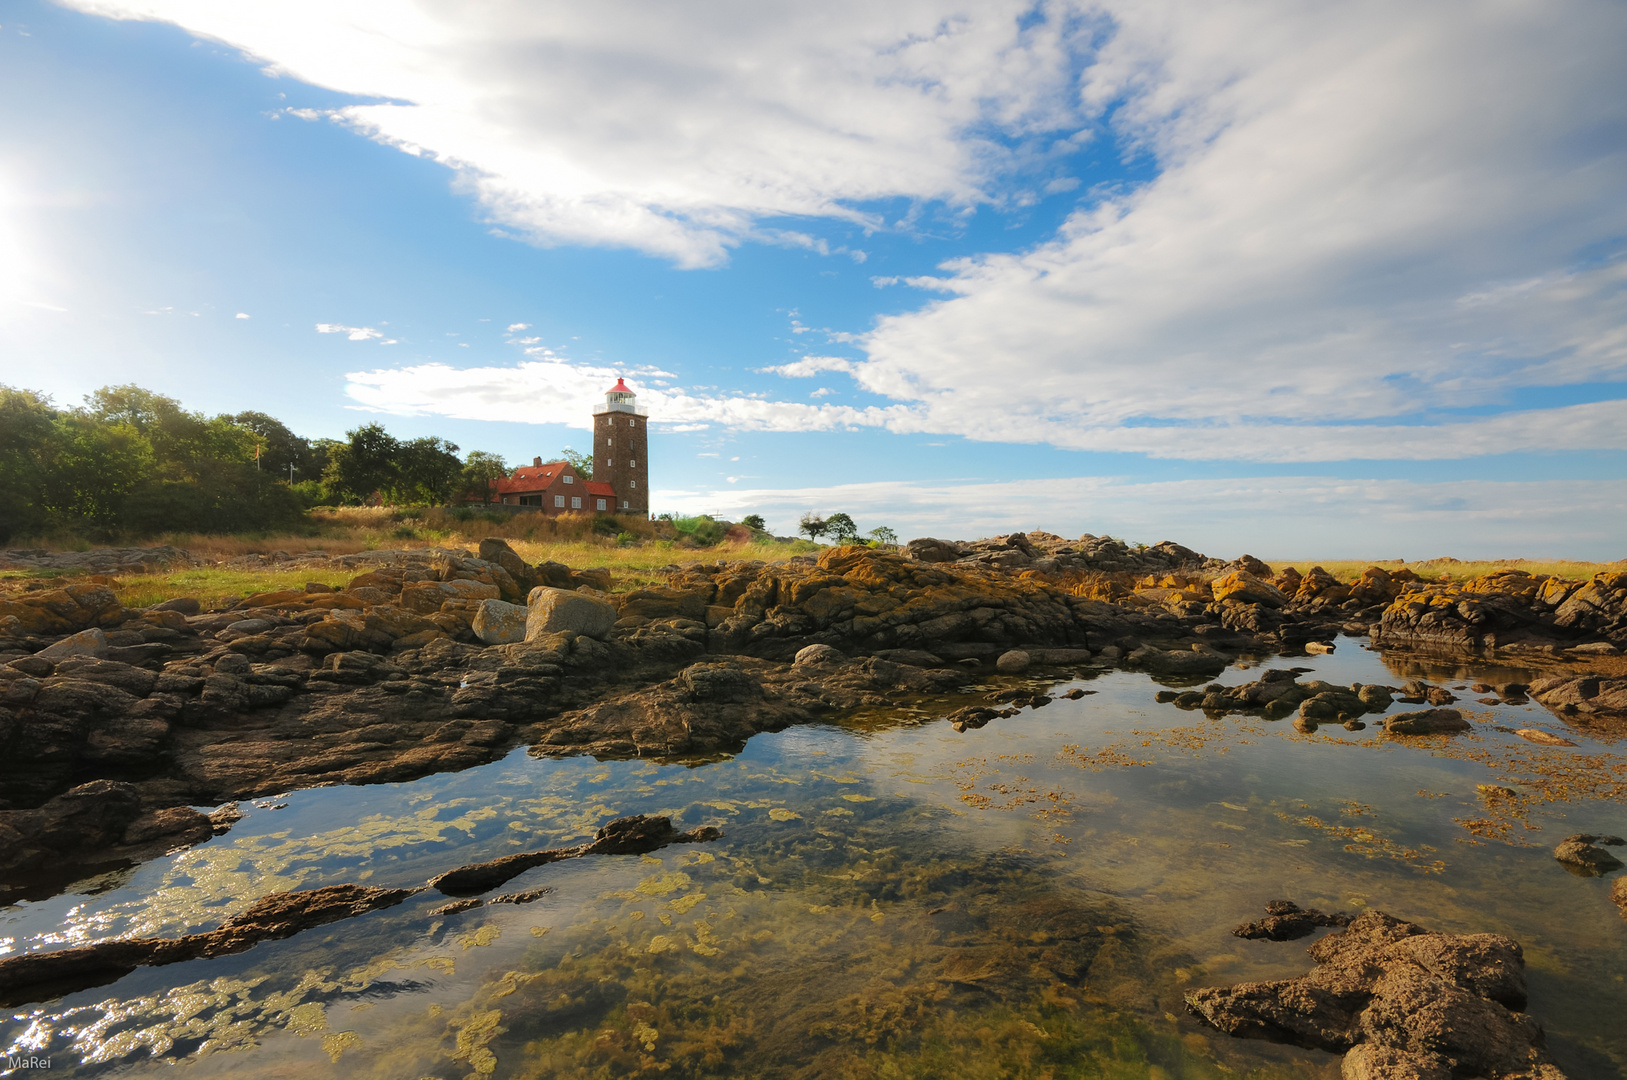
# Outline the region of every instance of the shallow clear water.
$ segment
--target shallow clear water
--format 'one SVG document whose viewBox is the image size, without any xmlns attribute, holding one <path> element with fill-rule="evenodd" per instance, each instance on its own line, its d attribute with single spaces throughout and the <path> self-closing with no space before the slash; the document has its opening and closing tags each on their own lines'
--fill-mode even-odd
<svg viewBox="0 0 1627 1080">
<path fill-rule="evenodd" d="M 540 900 L 435 917 L 438 894 L 226 958 L 138 971 L 115 984 L 0 1016 L 0 1052 L 51 1058 L 52 1069 L 84 1076 L 174 1068 L 195 1076 L 632 1076 L 1067 1077 L 1338 1076 L 1333 1056 L 1222 1038 L 1180 1008 L 1183 988 L 1303 973 L 1305 943 L 1244 942 L 1228 932 L 1279 896 L 1326 909 L 1380 908 L 1440 931 L 1508 933 L 1525 945 L 1535 1013 L 1572 1078 L 1616 1077 L 1627 1070 L 1627 925 L 1607 898 L 1609 880 L 1571 877 L 1550 854 L 1569 832 L 1627 832 L 1627 756 L 1571 731 L 1577 748 L 1536 747 L 1511 735 L 1514 727 L 1565 728 L 1541 707 L 1458 705 L 1479 722 L 1471 736 L 1396 741 L 1330 726 L 1311 736 L 1250 716 L 1214 719 L 1153 702 L 1160 685 L 1139 674 L 1116 672 L 1064 682 L 1093 692 L 959 734 L 938 718 L 964 698 L 757 737 L 740 756 L 699 767 L 513 755 L 489 766 L 405 784 L 301 791 L 256 807 L 230 833 L 184 853 L 76 886 L 73 893 L 0 911 L 0 947 L 15 952 L 134 934 L 172 935 L 211 927 L 267 892 L 345 882 L 409 887 L 460 863 L 583 840 L 608 819 L 634 813 L 670 813 L 679 826 L 721 825 L 722 840 L 635 856 L 590 858 L 533 869 L 501 891 L 551 887 Z M 1347 640 L 1335 655 L 1289 660 L 1334 683 L 1521 679 L 1519 669 L 1393 667 Z M 1256 676 L 1234 668 L 1217 680 L 1232 685 Z"/>
</svg>

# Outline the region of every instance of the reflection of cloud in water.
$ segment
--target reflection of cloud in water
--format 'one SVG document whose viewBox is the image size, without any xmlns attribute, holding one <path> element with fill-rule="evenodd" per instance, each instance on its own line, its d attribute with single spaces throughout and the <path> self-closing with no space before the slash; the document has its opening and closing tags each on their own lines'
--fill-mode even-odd
<svg viewBox="0 0 1627 1080">
<path fill-rule="evenodd" d="M 294 793 L 289 810 L 247 818 L 244 831 L 143 869 L 101 897 L 76 897 L 85 925 L 179 924 L 262 892 L 268 882 L 412 884 L 447 866 L 583 836 L 614 815 L 671 812 L 683 827 L 716 822 L 725 837 L 702 847 L 534 869 L 511 886 L 554 890 L 535 902 L 432 918 L 429 899 L 218 961 L 147 972 L 2 1024 L 0 1044 L 65 1055 L 197 1057 L 192 1073 L 339 1075 L 363 1058 L 395 1076 L 489 1067 L 510 1075 L 625 1075 L 666 1062 L 686 1075 L 752 1075 L 814 1063 L 825 1073 L 944 1072 L 973 1059 L 1022 1077 L 1051 1068 L 1144 1069 L 1150 1059 L 1193 1076 L 1219 1076 L 1216 1065 L 1301 1076 L 1312 1066 L 1302 1054 L 1213 1037 L 1179 1014 L 1181 986 L 1296 974 L 1305 966 L 1299 950 L 1233 939 L 1227 931 L 1279 895 L 1333 911 L 1372 904 L 1443 930 L 1508 932 L 1543 960 L 1532 1003 L 1558 1044 L 1576 1040 L 1613 1062 L 1627 1059 L 1614 1023 L 1627 998 L 1613 978 L 1623 962 L 1613 907 L 1552 864 L 1549 841 L 1578 828 L 1627 832 L 1627 811 L 1573 779 L 1560 804 L 1519 797 L 1501 818 L 1480 790 L 1517 753 L 1532 762 L 1603 758 L 1596 743 L 1570 751 L 1529 747 L 1482 720 L 1467 738 L 1399 743 L 1367 734 L 1309 735 L 1250 716 L 1212 718 L 1152 702 L 1157 683 L 1122 671 L 1091 680 L 1094 697 L 1052 703 L 962 734 L 912 715 L 794 729 L 753 739 L 739 756 L 696 767 L 640 761 L 536 760 L 522 752 L 481 769 L 386 787 Z M 1375 653 L 1345 647 L 1332 656 L 1288 661 L 1337 683 L 1396 681 Z M 1500 707 L 1492 719 L 1530 721 L 1533 707 Z M 1259 672 L 1231 670 L 1219 682 L 1247 682 Z M 1475 835 L 1457 819 L 1491 819 Z"/>
</svg>

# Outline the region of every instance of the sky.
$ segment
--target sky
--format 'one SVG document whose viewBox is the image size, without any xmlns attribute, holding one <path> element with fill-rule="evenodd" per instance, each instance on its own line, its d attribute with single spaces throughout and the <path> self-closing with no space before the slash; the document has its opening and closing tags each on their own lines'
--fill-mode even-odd
<svg viewBox="0 0 1627 1080">
<path fill-rule="evenodd" d="M 652 509 L 763 516 L 784 534 L 804 511 L 850 513 L 862 528 L 962 538 L 1037 528 L 1271 558 L 1627 558 L 1627 52 L 1627 8 L 1618 2 L 1021 2 L 941 0 L 564 4 L 382 0 L 9 0 L 0 7 L 0 380 L 72 405 L 103 384 L 138 383 L 207 413 L 262 410 L 311 438 L 378 421 L 400 437 L 434 435 L 520 463 L 591 445 L 590 413 L 623 375 L 650 414 Z"/>
</svg>

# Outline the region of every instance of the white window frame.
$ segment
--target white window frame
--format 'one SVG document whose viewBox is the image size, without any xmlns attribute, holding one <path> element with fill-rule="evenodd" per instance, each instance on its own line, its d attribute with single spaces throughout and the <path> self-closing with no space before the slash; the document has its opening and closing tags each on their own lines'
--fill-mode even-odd
<svg viewBox="0 0 1627 1080">
<path fill-rule="evenodd" d="M 568 474 L 563 477 L 564 483 L 569 484 L 574 484 L 574 479 L 575 479 L 573 475 Z"/>
<path fill-rule="evenodd" d="M 581 509 L 582 502 L 581 497 L 573 496 L 571 499 L 571 509 Z"/>
<path fill-rule="evenodd" d="M 605 499 L 601 498 L 596 500 L 596 509 L 599 511 L 605 511 L 607 508 L 607 503 Z"/>
<path fill-rule="evenodd" d="M 557 508 L 563 508 L 565 505 L 565 497 L 562 495 L 554 495 L 554 506 Z"/>
<path fill-rule="evenodd" d="M 637 484 L 636 480 L 632 480 L 634 481 L 630 481 L 630 488 L 636 488 Z"/>
</svg>

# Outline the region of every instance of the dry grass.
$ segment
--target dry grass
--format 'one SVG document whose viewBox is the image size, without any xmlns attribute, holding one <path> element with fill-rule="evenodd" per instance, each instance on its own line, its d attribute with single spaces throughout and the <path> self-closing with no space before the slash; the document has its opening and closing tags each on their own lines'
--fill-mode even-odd
<svg viewBox="0 0 1627 1080">
<path fill-rule="evenodd" d="M 256 593 L 301 588 L 309 581 L 338 587 L 358 573 L 344 568 L 264 569 L 218 565 L 246 555 L 285 553 L 292 556 L 319 551 L 331 556 L 380 549 L 406 549 L 440 546 L 475 550 L 483 537 L 502 536 L 530 564 L 554 560 L 574 568 L 607 567 L 621 592 L 663 581 L 655 571 L 664 566 L 744 560 L 781 561 L 819 548 L 805 540 L 788 543 L 749 540 L 744 529 L 712 547 L 699 547 L 680 535 L 669 522 L 653 522 L 639 518 L 617 518 L 615 524 L 631 541 L 594 531 L 596 515 L 488 514 L 460 515 L 443 510 L 405 511 L 386 508 L 346 508 L 313 512 L 313 534 L 231 535 L 170 534 L 144 540 L 144 546 L 165 544 L 189 551 L 200 560 L 218 564 L 159 573 L 97 578 L 112 587 L 126 607 L 143 607 L 173 597 L 194 596 L 207 609 Z M 0 581 L 0 593 L 21 591 L 29 580 L 83 577 L 58 571 L 7 573 Z M 75 538 L 34 537 L 11 546 L 86 551 L 91 545 Z"/>
<path fill-rule="evenodd" d="M 1406 567 L 1426 580 L 1462 582 L 1501 570 L 1516 569 L 1534 575 L 1549 575 L 1571 579 L 1587 579 L 1600 572 L 1619 572 L 1627 568 L 1627 561 L 1603 563 L 1564 560 L 1538 561 L 1519 559 L 1475 561 L 1465 561 L 1449 558 L 1439 558 L 1419 561 L 1387 560 L 1273 560 L 1268 563 L 1276 573 L 1293 566 L 1303 573 L 1318 565 L 1340 581 L 1354 581 L 1368 566 L 1376 566 L 1390 572 Z"/>
</svg>

